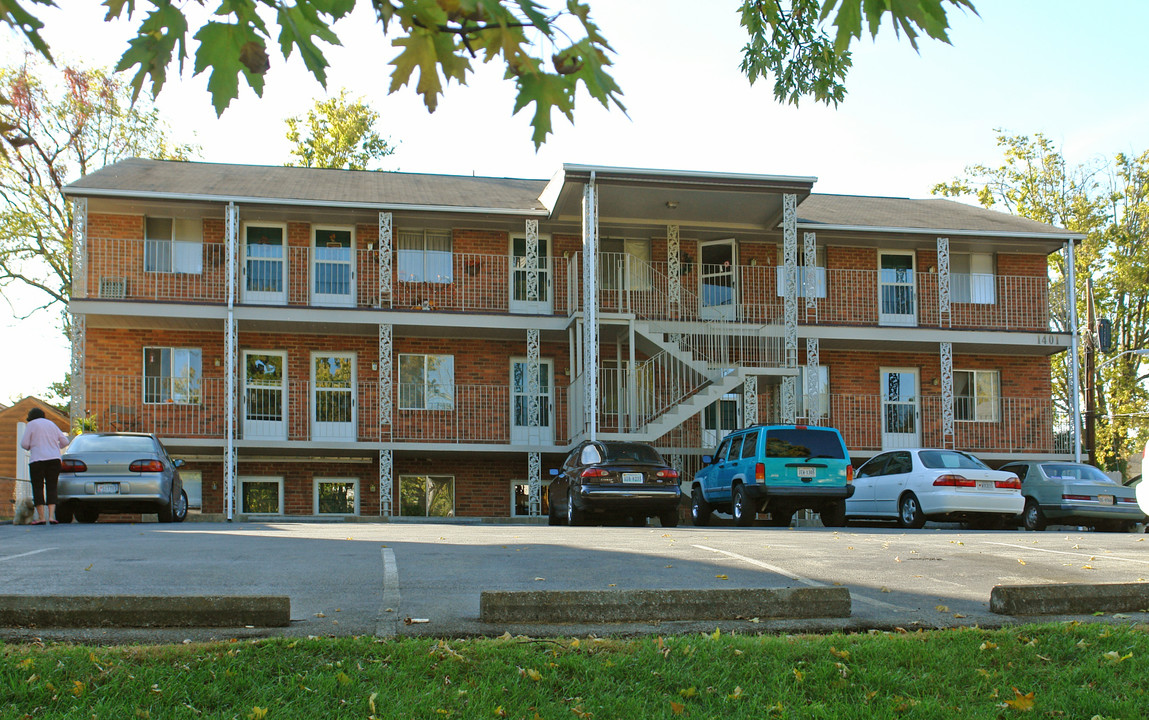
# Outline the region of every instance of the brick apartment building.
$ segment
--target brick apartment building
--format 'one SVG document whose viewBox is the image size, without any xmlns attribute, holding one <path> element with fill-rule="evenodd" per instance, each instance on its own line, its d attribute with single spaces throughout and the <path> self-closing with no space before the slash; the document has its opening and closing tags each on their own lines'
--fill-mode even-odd
<svg viewBox="0 0 1149 720">
<path fill-rule="evenodd" d="M 1071 348 L 1074 324 L 1048 277 L 1051 254 L 1071 263 L 1074 235 L 1062 229 L 950 201 L 811 194 L 815 178 L 672 171 L 565 165 L 551 181 L 132 160 L 90 174 L 66 188 L 74 207 L 72 417 L 95 416 L 99 428 L 155 432 L 185 467 L 193 508 L 246 516 L 500 517 L 545 514 L 548 473 L 574 444 L 587 437 L 638 439 L 656 444 L 689 479 L 704 454 L 730 429 L 761 421 L 827 424 L 841 429 L 855 463 L 889 447 L 938 446 L 969 450 L 992 464 L 1024 456 L 1071 457 L 1051 396 L 1050 357 Z"/>
</svg>

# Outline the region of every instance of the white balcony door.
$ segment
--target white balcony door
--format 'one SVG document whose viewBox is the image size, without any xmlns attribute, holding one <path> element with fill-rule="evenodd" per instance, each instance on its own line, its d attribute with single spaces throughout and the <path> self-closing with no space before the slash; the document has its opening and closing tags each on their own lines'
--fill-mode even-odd
<svg viewBox="0 0 1149 720">
<path fill-rule="evenodd" d="M 258 351 L 252 350 L 243 352 L 244 381 L 243 404 L 243 435 L 244 439 L 287 440 L 287 384 L 286 351 Z"/>
<path fill-rule="evenodd" d="M 879 256 L 879 325 L 912 326 L 917 324 L 916 312 L 915 257 L 913 252 L 894 252 L 882 251 Z"/>
<path fill-rule="evenodd" d="M 312 440 L 356 441 L 356 426 L 355 369 L 353 353 L 313 353 L 311 359 L 312 419 Z"/>
<path fill-rule="evenodd" d="M 742 395 L 735 393 L 731 393 L 724 396 L 705 408 L 702 414 L 702 425 L 701 448 L 709 453 L 715 449 L 724 437 L 731 432 L 742 427 Z"/>
<path fill-rule="evenodd" d="M 286 227 L 282 225 L 263 225 L 245 224 L 243 230 L 244 262 L 242 272 L 243 301 L 249 303 L 286 305 Z"/>
<path fill-rule="evenodd" d="M 880 372 L 881 386 L 882 449 L 911 448 L 920 446 L 920 411 L 919 378 L 918 370 L 914 368 L 882 368 Z"/>
<path fill-rule="evenodd" d="M 355 248 L 353 227 L 332 227 L 318 226 L 314 228 L 311 267 L 311 304 L 322 306 L 351 307 L 355 305 Z"/>
<path fill-rule="evenodd" d="M 702 242 L 699 249 L 700 313 L 702 319 L 732 321 L 737 319 L 737 307 L 738 303 L 735 270 L 737 262 L 737 250 L 734 238 L 715 241 Z"/>
<path fill-rule="evenodd" d="M 529 406 L 530 398 L 527 360 L 523 358 L 516 358 L 511 360 L 511 442 L 515 444 L 554 444 L 553 418 L 554 414 L 553 361 L 549 359 L 539 359 L 539 426 L 533 428 L 529 426 Z"/>
<path fill-rule="evenodd" d="M 515 313 L 548 315 L 553 313 L 553 307 L 550 265 L 550 240 L 548 236 L 540 235 L 538 239 L 538 269 L 529 268 L 527 257 L 527 243 L 525 235 L 511 237 L 510 243 L 510 288 L 509 311 Z M 537 279 L 537 298 L 532 300 L 529 296 L 529 285 L 532 275 Z"/>
</svg>

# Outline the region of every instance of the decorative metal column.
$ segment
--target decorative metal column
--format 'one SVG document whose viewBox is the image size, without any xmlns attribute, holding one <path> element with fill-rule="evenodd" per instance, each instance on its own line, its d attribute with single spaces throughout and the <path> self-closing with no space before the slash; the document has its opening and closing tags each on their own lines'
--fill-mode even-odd
<svg viewBox="0 0 1149 720">
<path fill-rule="evenodd" d="M 947 326 L 952 325 L 951 309 L 950 276 L 950 255 L 948 238 L 939 238 L 937 240 L 938 289 L 939 325 L 941 325 L 944 317 Z"/>
<path fill-rule="evenodd" d="M 820 363 L 820 342 L 818 338 L 806 338 L 806 366 L 804 391 L 806 412 L 809 425 L 821 425 L 821 418 L 819 398 L 820 394 L 820 377 L 818 370 Z"/>
<path fill-rule="evenodd" d="M 539 240 L 537 219 L 527 219 L 525 225 L 525 254 L 527 285 L 527 301 L 533 303 L 539 301 L 539 259 L 538 250 Z"/>
<path fill-rule="evenodd" d="M 583 353 L 584 426 L 589 439 L 596 440 L 597 428 L 598 374 L 599 337 L 597 323 L 598 198 L 594 171 L 584 188 L 583 209 L 583 329 L 584 336 Z"/>
<path fill-rule="evenodd" d="M 73 427 L 86 412 L 86 377 L 84 360 L 86 352 L 86 316 L 73 313 L 71 320 L 71 349 L 70 388 L 71 394 L 69 411 Z M 87 297 L 87 231 L 88 209 L 86 198 L 78 198 L 72 201 L 71 297 L 76 298 Z"/>
<path fill-rule="evenodd" d="M 1082 440 L 1081 436 L 1082 426 L 1080 394 L 1080 365 L 1078 325 L 1076 302 L 1074 240 L 1068 239 L 1066 245 L 1066 266 L 1063 275 L 1066 291 L 1066 313 L 1069 321 L 1070 341 L 1070 357 L 1068 394 L 1070 398 L 1074 441 L 1074 462 L 1082 462 Z"/>
<path fill-rule="evenodd" d="M 942 342 L 940 346 L 940 361 L 942 400 L 942 423 L 943 447 L 952 449 L 956 447 L 955 427 L 952 343 Z"/>
<path fill-rule="evenodd" d="M 783 199 L 783 211 L 784 301 L 786 368 L 797 368 L 797 232 L 796 213 L 797 199 L 795 194 L 784 194 Z M 794 423 L 796 418 L 796 376 L 785 376 L 782 382 L 782 422 L 787 423 Z"/>
<path fill-rule="evenodd" d="M 224 500 L 226 519 L 232 521 L 235 507 L 234 499 L 237 469 L 237 460 L 235 444 L 237 420 L 237 384 L 238 362 L 237 331 L 234 309 L 237 287 L 237 263 L 239 223 L 239 211 L 234 202 L 229 202 L 225 212 L 225 231 L 227 246 L 227 273 L 228 277 L 227 308 L 224 332 L 225 338 L 225 358 L 226 428 L 224 470 L 225 496 Z"/>
<path fill-rule="evenodd" d="M 379 339 L 378 352 L 378 390 L 379 472 L 378 482 L 379 494 L 379 516 L 393 516 L 393 456 L 389 444 L 390 435 L 384 435 L 384 428 L 390 428 L 393 421 L 393 363 L 393 329 L 391 324 L 381 323 L 378 330 Z"/>
<path fill-rule="evenodd" d="M 392 286 L 392 255 L 393 237 L 392 214 L 388 212 L 380 212 L 378 218 L 378 296 L 377 307 L 391 307 L 390 301 Z M 383 302 L 386 297 L 387 303 Z"/>
<path fill-rule="evenodd" d="M 816 273 L 817 263 L 817 254 L 816 237 L 814 232 L 806 232 L 803 236 L 804 270 L 804 284 L 805 306 L 809 310 L 817 307 L 817 277 Z"/>
<path fill-rule="evenodd" d="M 527 422 L 531 443 L 539 443 L 540 411 L 539 395 L 541 390 L 540 373 L 540 332 L 536 327 L 527 330 Z M 528 500 L 529 514 L 533 516 L 541 515 L 541 454 L 535 450 L 528 454 L 528 468 L 529 496 Z"/>
<path fill-rule="evenodd" d="M 746 426 L 750 426 L 759 423 L 758 402 L 758 377 L 753 375 L 749 375 L 744 378 L 743 389 L 743 419 Z"/>
<path fill-rule="evenodd" d="M 668 284 L 669 299 L 672 306 L 677 306 L 681 301 L 681 279 L 680 230 L 678 225 L 667 225 Z"/>
</svg>

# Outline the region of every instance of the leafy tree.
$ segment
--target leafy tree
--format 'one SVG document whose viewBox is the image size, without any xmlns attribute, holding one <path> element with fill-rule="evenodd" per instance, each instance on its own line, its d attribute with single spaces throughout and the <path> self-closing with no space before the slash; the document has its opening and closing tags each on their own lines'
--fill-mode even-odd
<svg viewBox="0 0 1149 720">
<path fill-rule="evenodd" d="M 187 59 L 188 32 L 195 32 L 195 74 L 211 70 L 208 85 L 218 115 L 238 96 L 240 76 L 260 96 L 271 63 L 267 47 L 277 26 L 279 51 L 286 59 L 297 49 L 307 69 L 326 87 L 327 61 L 320 46 L 341 44 L 332 26 L 363 2 L 370 2 L 384 34 L 393 33 L 392 43 L 400 52 L 392 61 L 390 92 L 411 83 L 433 113 L 446 82 L 466 83 L 474 60 L 504 63 L 506 78 L 518 88 L 514 112 L 534 104 L 533 140 L 537 148 L 550 133 L 555 109 L 571 120 L 579 87 L 606 107 L 622 108 L 621 91 L 610 73 L 612 47 L 590 16 L 588 4 L 566 0 L 557 11 L 532 0 L 222 0 L 207 20 L 192 27 L 182 5 L 171 0 L 147 0 L 148 9 L 116 70 L 136 70 L 131 83 L 137 96 L 150 79 L 153 96 L 161 90 L 173 61 L 181 68 Z M 916 48 L 920 33 L 947 43 L 947 8 L 974 9 L 970 0 L 742 0 L 741 21 L 748 34 L 742 67 L 751 81 L 774 75 L 776 98 L 795 103 L 801 96 L 812 95 L 819 101 L 837 103 L 845 96 L 844 81 L 851 63 L 849 45 L 866 30 L 875 37 L 885 19 Z M 26 7 L 53 4 L 50 0 L 2 0 L 0 19 L 22 32 L 39 52 L 50 58 L 50 50 L 38 31 L 44 26 Z M 136 0 L 105 0 L 106 20 L 130 18 L 137 8 Z"/>
<path fill-rule="evenodd" d="M 39 310 L 63 309 L 71 294 L 72 209 L 61 191 L 66 184 L 90 172 L 127 157 L 186 159 L 196 149 L 172 143 L 156 109 L 145 104 L 131 105 L 130 91 L 106 71 L 70 67 L 54 68 L 28 57 L 23 64 L 0 69 L 0 87 L 11 102 L 0 106 L 0 123 L 11 129 L 13 142 L 0 163 L 0 292 L 21 320 Z M 15 289 L 33 290 L 19 295 L 37 297 L 32 308 L 18 311 L 13 298 Z"/>
<path fill-rule="evenodd" d="M 1143 412 L 1149 398 L 1139 356 L 1122 351 L 1149 348 L 1149 151 L 1136 158 L 1120 154 L 1110 163 L 1069 166 L 1058 149 L 1045 135 L 1010 135 L 998 129 L 998 146 L 1003 149 L 1003 162 L 1000 166 L 971 165 L 962 177 L 935 186 L 932 193 L 945 196 L 975 196 L 984 207 L 1002 209 L 1019 216 L 1059 226 L 1086 236 L 1076 252 L 1077 317 L 1086 318 L 1091 279 L 1096 316 L 1112 318 L 1114 351 L 1108 359 L 1097 353 L 1093 380 L 1096 429 L 1095 459 L 1103 467 L 1124 471 L 1124 457 L 1140 449 L 1149 435 L 1149 417 Z M 1055 359 L 1053 370 L 1054 394 L 1062 414 L 1069 412 L 1068 353 Z M 1054 297 L 1064 297 L 1065 269 L 1059 258 L 1052 258 L 1050 266 Z M 1081 352 L 1096 352 L 1090 327 L 1086 331 Z"/>
<path fill-rule="evenodd" d="M 294 144 L 291 154 L 297 159 L 287 165 L 302 167 L 334 168 L 354 170 L 368 170 L 371 163 L 393 154 L 396 150 L 374 130 L 380 115 L 362 100 L 349 101 L 345 88 L 338 96 L 316 102 L 305 118 L 295 117 L 287 119 L 287 139 Z"/>
</svg>

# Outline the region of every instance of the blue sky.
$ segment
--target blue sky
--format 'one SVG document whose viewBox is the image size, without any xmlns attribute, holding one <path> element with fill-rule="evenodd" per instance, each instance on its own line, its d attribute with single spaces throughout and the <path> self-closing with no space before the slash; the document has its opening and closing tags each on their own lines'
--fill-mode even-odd
<svg viewBox="0 0 1149 720">
<path fill-rule="evenodd" d="M 591 0 L 592 14 L 616 51 L 615 68 L 629 117 L 580 97 L 573 126 L 557 117 L 553 138 L 537 153 L 531 143 L 526 111 L 512 117 L 513 96 L 498 67 L 481 65 L 470 87 L 450 86 L 433 116 L 410 89 L 388 96 L 388 62 L 394 55 L 369 15 L 355 17 L 339 28 L 345 45 L 330 52 L 329 92 L 345 87 L 371 104 L 381 114 L 380 131 L 399 146 L 384 168 L 413 172 L 548 178 L 564 163 L 815 176 L 817 192 L 926 197 L 934 183 L 951 179 L 970 163 L 997 163 L 994 129 L 1049 136 L 1074 164 L 1149 149 L 1148 45 L 1142 37 L 1149 24 L 1149 3 L 1139 0 L 1008 2 L 975 1 L 981 16 L 951 12 L 951 46 L 923 39 L 918 53 L 886 27 L 876 44 L 867 38 L 857 44 L 846 100 L 836 108 L 805 102 L 797 108 L 775 104 L 769 81 L 750 86 L 738 69 L 743 38 L 734 0 L 644 2 Z M 304 113 L 325 92 L 297 61 L 275 58 L 263 99 L 246 89 L 220 120 L 213 115 L 204 77 L 168 81 L 158 103 L 179 139 L 200 144 L 204 161 L 279 165 L 290 159 L 283 118 Z M 0 342 L 11 351 L 0 358 L 0 402 L 41 392 L 68 369 L 68 349 L 51 316 L 23 323 L 0 319 Z M 129 30 L 102 24 L 100 6 L 87 0 L 58 0 L 62 10 L 45 14 L 48 40 L 60 58 L 99 66 L 115 63 Z M 9 61 L 17 43 L 5 36 L 3 56 Z M 27 362 L 32 348 L 37 348 L 38 362 Z"/>
</svg>

